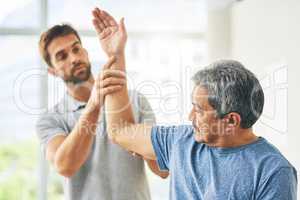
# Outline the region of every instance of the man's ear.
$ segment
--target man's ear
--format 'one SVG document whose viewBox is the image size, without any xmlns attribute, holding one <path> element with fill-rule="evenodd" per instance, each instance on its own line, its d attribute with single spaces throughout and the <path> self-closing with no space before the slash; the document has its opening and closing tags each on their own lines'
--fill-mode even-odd
<svg viewBox="0 0 300 200">
<path fill-rule="evenodd" d="M 53 67 L 50 67 L 48 66 L 47 70 L 49 74 L 54 75 L 52 76 L 57 76 L 56 71 Z"/>
<path fill-rule="evenodd" d="M 225 122 L 225 132 L 228 134 L 234 134 L 236 131 L 238 127 L 239 129 L 241 122 L 241 118 L 239 114 L 234 112 L 228 114 L 224 117 L 223 122 Z"/>
<path fill-rule="evenodd" d="M 235 112 L 231 112 L 233 113 L 229 113 L 226 117 L 227 117 L 228 124 L 233 125 L 237 127 L 239 127 L 241 122 L 241 118 L 239 114 Z"/>
</svg>

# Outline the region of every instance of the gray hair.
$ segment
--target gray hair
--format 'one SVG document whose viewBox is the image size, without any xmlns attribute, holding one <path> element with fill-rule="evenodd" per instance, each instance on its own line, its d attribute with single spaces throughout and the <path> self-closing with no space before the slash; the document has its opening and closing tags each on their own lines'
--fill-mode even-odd
<svg viewBox="0 0 300 200">
<path fill-rule="evenodd" d="M 251 128 L 253 124 L 257 121 L 263 111 L 264 101 L 264 94 L 261 86 L 258 80 L 254 74 L 243 66 L 240 62 L 232 60 L 220 60 L 213 63 L 196 73 L 192 78 L 196 86 L 204 87 L 208 92 L 208 102 L 217 112 L 218 118 L 224 118 L 228 114 L 232 112 L 238 113 L 241 117 L 241 128 Z"/>
</svg>

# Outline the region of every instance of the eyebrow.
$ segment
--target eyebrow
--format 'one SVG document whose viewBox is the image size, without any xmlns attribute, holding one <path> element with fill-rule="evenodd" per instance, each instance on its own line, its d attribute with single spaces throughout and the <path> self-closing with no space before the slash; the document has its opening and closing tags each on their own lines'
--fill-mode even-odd
<svg viewBox="0 0 300 200">
<path fill-rule="evenodd" d="M 76 41 L 71 45 L 72 47 L 78 44 L 80 44 L 80 42 L 78 41 Z"/>
<path fill-rule="evenodd" d="M 198 107 L 196 108 L 202 109 L 202 107 L 198 104 L 194 102 L 192 102 L 192 105 Z"/>
</svg>

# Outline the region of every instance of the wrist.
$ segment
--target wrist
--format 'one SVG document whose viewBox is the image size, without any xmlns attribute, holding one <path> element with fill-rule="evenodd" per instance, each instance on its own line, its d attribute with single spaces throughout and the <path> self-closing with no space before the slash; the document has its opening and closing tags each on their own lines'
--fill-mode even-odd
<svg viewBox="0 0 300 200">
<path fill-rule="evenodd" d="M 102 105 L 94 103 L 95 102 L 88 101 L 86 105 L 85 112 L 86 114 L 95 112 L 99 112 L 102 106 Z"/>
<path fill-rule="evenodd" d="M 117 52 L 113 52 L 107 53 L 107 55 L 109 58 L 113 56 L 117 58 L 118 60 L 118 58 L 122 58 L 125 57 L 125 51 L 124 50 Z"/>
<path fill-rule="evenodd" d="M 122 71 L 126 71 L 125 66 L 125 53 L 123 52 L 124 53 L 115 54 L 111 55 L 114 56 L 116 60 L 114 60 L 116 61 L 112 64 L 111 69 L 121 70 Z"/>
</svg>

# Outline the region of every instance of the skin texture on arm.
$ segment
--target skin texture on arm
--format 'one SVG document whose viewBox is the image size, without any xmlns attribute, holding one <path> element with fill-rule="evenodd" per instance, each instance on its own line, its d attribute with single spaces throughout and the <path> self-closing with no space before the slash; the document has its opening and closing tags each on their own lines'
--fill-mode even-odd
<svg viewBox="0 0 300 200">
<path fill-rule="evenodd" d="M 64 136 L 60 135 L 55 137 L 51 140 L 47 146 L 47 158 L 54 166 L 58 173 L 66 177 L 70 177 L 74 175 L 78 169 L 82 166 L 86 159 L 89 154 L 91 146 L 92 145 L 95 133 L 96 125 L 100 111 L 100 109 L 96 109 L 91 112 L 86 112 L 82 115 L 70 134 L 68 136 Z"/>
<path fill-rule="evenodd" d="M 161 171 L 159 168 L 157 163 L 156 160 L 151 160 L 145 159 L 145 162 L 146 160 L 148 166 L 152 172 L 164 179 L 168 177 L 169 176 L 169 172 L 165 171 Z"/>
<path fill-rule="evenodd" d="M 131 104 L 129 99 L 127 85 L 121 89 L 121 90 L 111 95 L 107 95 L 105 102 L 107 125 L 107 129 L 110 139 L 127 150 L 134 152 L 148 159 L 155 160 L 155 154 L 152 146 L 150 134 L 152 125 L 140 124 L 135 124 Z M 97 8 L 93 10 L 93 23 L 97 32 L 102 47 L 108 56 L 112 55 L 116 56 L 116 61 L 113 65 L 112 68 L 117 70 L 126 71 L 125 64 L 125 48 L 127 36 L 123 17 L 118 25 L 115 19 L 106 12 Z"/>
<path fill-rule="evenodd" d="M 68 136 L 64 136 L 60 135 L 55 137 L 48 143 L 47 148 L 47 158 L 54 166 L 57 171 L 62 175 L 66 177 L 70 177 L 74 175 L 86 160 L 90 152 L 91 147 L 94 139 L 99 116 L 101 107 L 104 101 L 104 96 L 107 94 L 112 93 L 121 89 L 125 82 L 125 77 L 120 73 L 116 71 L 108 69 L 111 65 L 114 59 L 110 59 L 110 61 L 104 66 L 104 70 L 98 76 L 95 81 L 91 95 L 84 110 L 75 126 L 71 132 Z"/>
</svg>

